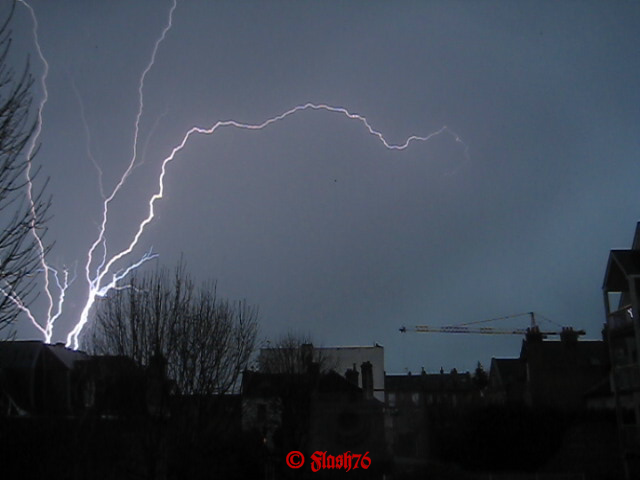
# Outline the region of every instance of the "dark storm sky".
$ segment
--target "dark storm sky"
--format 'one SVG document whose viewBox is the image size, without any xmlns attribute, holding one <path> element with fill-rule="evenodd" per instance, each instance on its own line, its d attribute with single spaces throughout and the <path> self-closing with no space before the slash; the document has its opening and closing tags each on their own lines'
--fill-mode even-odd
<svg viewBox="0 0 640 480">
<path fill-rule="evenodd" d="M 304 112 L 258 132 L 224 129 L 208 137 L 193 138 L 168 169 L 165 195 L 131 262 L 152 246 L 162 265 L 172 266 L 182 253 L 196 279 L 217 278 L 220 293 L 260 305 L 262 338 L 274 338 L 288 330 L 310 334 L 320 345 L 384 344 L 387 371 L 449 368 L 472 369 L 478 359 L 488 366 L 491 356 L 516 356 L 521 338 L 509 337 L 404 334 L 396 330 L 402 325 L 448 325 L 534 310 L 560 323 L 587 329 L 588 338 L 599 338 L 603 317 L 601 285 L 609 249 L 629 247 L 640 208 L 640 53 L 640 5 L 635 2 L 458 2 L 454 1 L 378 2 L 231 2 L 181 1 L 146 81 L 140 134 L 141 162 L 112 206 L 107 233 L 111 250 L 124 247 L 146 212 L 146 201 L 156 188 L 160 163 L 192 125 L 208 126 L 225 119 L 259 123 L 304 102 L 328 103 L 363 115 L 392 142 L 400 143 L 411 134 L 428 134 L 447 124 L 468 146 L 468 152 L 448 134 L 399 152 L 388 151 L 358 123 L 327 112 Z M 77 264 L 79 278 L 71 289 L 65 313 L 56 326 L 54 340 L 65 340 L 88 291 L 82 273 L 86 251 L 96 236 L 101 210 L 97 171 L 87 153 L 88 147 L 103 170 L 105 188 L 110 191 L 131 157 L 139 78 L 167 19 L 171 1 L 33 1 L 43 52 L 50 65 L 39 160 L 54 198 L 49 238 L 57 243 L 49 259 L 56 266 Z M 29 54 L 34 75 L 42 74 L 31 33 L 32 25 L 27 9 L 19 3 L 14 20 L 14 58 L 19 64 Z M 18 329 L 22 338 L 38 338 L 36 330 L 23 320 Z M 495 326 L 528 326 L 525 319 Z"/>
</svg>

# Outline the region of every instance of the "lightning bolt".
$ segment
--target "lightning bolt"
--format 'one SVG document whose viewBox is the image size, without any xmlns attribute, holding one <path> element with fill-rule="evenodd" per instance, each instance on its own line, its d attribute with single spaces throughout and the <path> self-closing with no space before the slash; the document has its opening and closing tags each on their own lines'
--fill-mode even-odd
<svg viewBox="0 0 640 480">
<path fill-rule="evenodd" d="M 36 124 L 34 132 L 26 154 L 27 167 L 25 171 L 27 199 L 29 203 L 31 216 L 30 225 L 30 231 L 34 238 L 38 251 L 44 282 L 44 290 L 48 304 L 44 327 L 40 324 L 22 300 L 16 297 L 11 297 L 12 301 L 27 314 L 32 323 L 44 336 L 45 342 L 50 343 L 52 338 L 54 324 L 61 314 L 66 292 L 70 284 L 68 272 L 64 270 L 63 279 L 60 280 L 59 272 L 48 264 L 45 258 L 46 248 L 37 228 L 37 213 L 36 201 L 34 197 L 34 188 L 32 170 L 32 159 L 42 131 L 43 121 L 43 112 L 49 97 L 47 85 L 47 79 L 49 71 L 49 65 L 43 53 L 39 40 L 38 30 L 39 26 L 34 10 L 26 0 L 17 0 L 29 10 L 33 25 L 32 32 L 37 53 L 43 67 L 43 72 L 40 80 L 42 91 L 42 97 L 38 106 Z M 51 283 L 51 275 L 53 275 L 58 291 L 56 303 Z M 54 314 L 54 309 L 57 302 L 58 308 Z"/>
<path fill-rule="evenodd" d="M 67 347 L 79 348 L 79 335 L 89 321 L 90 314 L 97 298 L 103 297 L 112 289 L 127 288 L 119 284 L 134 270 L 157 256 L 152 250 L 147 251 L 140 259 L 124 269 L 116 270 L 116 263 L 128 258 L 139 243 L 147 226 L 154 220 L 157 201 L 163 198 L 168 166 L 185 147 L 193 136 L 202 135 L 210 136 L 220 129 L 231 128 L 255 131 L 264 129 L 304 111 L 322 111 L 344 117 L 361 124 L 367 133 L 377 139 L 387 150 L 405 150 L 415 142 L 426 142 L 439 135 L 447 134 L 464 147 L 464 155 L 468 160 L 468 148 L 457 134 L 446 126 L 424 136 L 412 135 L 400 143 L 390 143 L 380 131 L 376 130 L 365 116 L 349 111 L 346 107 L 317 103 L 303 103 L 259 123 L 245 123 L 235 120 L 218 121 L 207 127 L 193 126 L 186 130 L 180 141 L 161 162 L 156 191 L 152 194 L 147 203 L 147 214 L 139 224 L 128 245 L 116 253 L 109 255 L 107 245 L 107 229 L 110 205 L 126 182 L 133 169 L 137 166 L 140 125 L 144 110 L 144 88 L 146 77 L 154 66 L 158 50 L 172 27 L 174 12 L 177 6 L 177 0 L 172 0 L 167 23 L 155 43 L 148 63 L 142 73 L 138 85 L 138 108 L 134 123 L 133 152 L 126 168 L 107 197 L 102 189 L 102 214 L 97 236 L 88 251 L 84 275 L 88 285 L 88 294 L 78 321 L 67 336 Z M 46 290 L 50 287 L 49 275 L 52 274 L 61 293 L 58 298 L 56 313 L 53 313 L 53 296 L 48 292 L 49 306 L 45 328 L 41 327 L 29 310 L 24 306 L 24 311 L 31 320 L 45 335 L 45 340 L 50 341 L 52 328 L 62 309 L 64 301 L 64 294 L 70 283 L 67 270 L 61 279 L 57 271 L 47 265 L 44 259 L 44 247 L 40 241 Z M 44 97 L 40 105 L 36 139 L 40 134 L 42 122 L 42 110 L 48 98 L 45 85 L 48 67 L 38 43 L 37 34 L 37 22 L 32 8 L 23 0 L 18 0 L 30 10 L 34 23 L 34 35 L 40 57 L 46 67 L 42 79 Z M 102 171 L 96 161 L 90 156 L 100 176 Z M 21 300 L 9 296 L 16 305 L 21 306 Z M 95 258 L 100 250 L 101 254 L 99 261 Z M 39 238 L 34 230 L 34 235 Z"/>
<path fill-rule="evenodd" d="M 322 104 L 306 103 L 292 108 L 282 113 L 257 124 L 243 123 L 233 120 L 219 121 L 207 128 L 196 126 L 190 128 L 184 135 L 181 142 L 173 148 L 170 154 L 161 161 L 161 172 L 158 179 L 158 188 L 156 193 L 152 195 L 148 202 L 148 214 L 140 224 L 130 244 L 124 249 L 112 257 L 105 265 L 100 278 L 111 268 L 113 264 L 131 253 L 137 245 L 147 225 L 151 223 L 155 215 L 155 203 L 164 197 L 164 183 L 168 165 L 185 146 L 193 135 L 212 135 L 219 129 L 226 127 L 249 130 L 262 130 L 279 121 L 305 110 L 324 111 L 342 115 L 351 120 L 359 121 L 369 133 L 380 141 L 388 150 L 404 150 L 413 142 L 425 142 L 436 136 L 447 133 L 453 137 L 455 141 L 464 144 L 460 137 L 446 126 L 425 136 L 412 135 L 403 142 L 398 144 L 388 142 L 381 132 L 373 128 L 366 117 L 356 113 L 352 113 L 345 108 Z M 67 339 L 67 345 L 78 349 L 78 336 L 87 322 L 91 307 L 95 301 L 95 297 L 91 297 L 83 310 L 80 320 L 70 333 Z M 105 289 L 103 295 L 116 283 Z M 142 263 L 138 262 L 135 267 Z"/>
<path fill-rule="evenodd" d="M 71 77 L 71 84 L 79 106 L 80 112 L 80 116 L 83 126 L 85 132 L 86 144 L 85 146 L 87 155 L 97 172 L 98 176 L 98 185 L 102 200 L 106 200 L 103 183 L 103 175 L 104 173 L 93 153 L 91 146 L 91 134 L 87 119 L 86 117 L 84 103 L 74 79 Z"/>
<path fill-rule="evenodd" d="M 110 260 L 106 261 L 107 248 L 105 235 L 107 226 L 109 205 L 123 186 L 135 165 L 137 159 L 140 124 L 144 108 L 144 86 L 146 77 L 155 63 L 156 56 L 160 46 L 172 26 L 173 20 L 173 14 L 177 6 L 177 0 L 173 0 L 169 12 L 167 24 L 154 45 L 150 59 L 140 78 L 138 86 L 138 110 L 135 117 L 134 128 L 133 153 L 127 167 L 109 196 L 103 200 L 102 221 L 97 238 L 91 246 L 88 253 L 85 269 L 87 281 L 89 285 L 89 296 L 81 312 L 80 319 L 76 325 L 68 335 L 67 340 L 67 345 L 77 349 L 79 345 L 78 336 L 87 322 L 90 311 L 97 297 L 102 297 L 128 275 L 132 271 L 147 261 L 156 257 L 151 251 L 144 255 L 140 260 L 124 270 L 113 274 L 107 283 L 103 284 L 105 278 L 116 261 L 129 254 L 137 243 L 137 239 L 130 247 L 113 256 Z M 91 276 L 91 267 L 94 253 L 99 245 L 102 245 L 105 256 L 96 270 L 95 275 Z"/>
</svg>

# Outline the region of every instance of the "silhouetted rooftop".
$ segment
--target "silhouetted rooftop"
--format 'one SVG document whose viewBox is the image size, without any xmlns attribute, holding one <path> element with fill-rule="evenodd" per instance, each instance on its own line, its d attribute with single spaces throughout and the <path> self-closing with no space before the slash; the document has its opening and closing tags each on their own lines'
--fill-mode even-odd
<svg viewBox="0 0 640 480">
<path fill-rule="evenodd" d="M 472 390 L 474 387 L 469 371 L 462 373 L 444 373 L 430 374 L 424 373 L 413 375 L 387 375 L 385 378 L 385 387 L 387 391 L 397 391 L 416 392 L 425 391 L 430 392 L 445 391 L 461 391 Z"/>
<path fill-rule="evenodd" d="M 247 371 L 243 375 L 243 395 L 247 396 L 262 397 L 276 396 L 285 389 L 295 388 L 297 386 L 301 388 L 312 386 L 312 378 L 310 374 L 287 373 L 268 373 Z M 340 392 L 359 393 L 363 390 L 352 384 L 339 374 L 332 370 L 326 373 L 319 374 L 317 381 L 314 386 L 319 393 L 336 393 Z"/>
</svg>

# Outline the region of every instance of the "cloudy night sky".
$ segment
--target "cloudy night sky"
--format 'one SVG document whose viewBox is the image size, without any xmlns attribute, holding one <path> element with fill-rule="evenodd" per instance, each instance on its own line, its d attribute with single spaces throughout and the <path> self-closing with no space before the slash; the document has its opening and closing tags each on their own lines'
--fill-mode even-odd
<svg viewBox="0 0 640 480">
<path fill-rule="evenodd" d="M 451 325 L 535 310 L 560 324 L 586 329 L 588 338 L 599 338 L 604 319 L 601 286 L 610 248 L 629 248 L 640 211 L 640 6 L 637 2 L 305 1 L 181 1 L 177 3 L 172 24 L 145 79 L 136 166 L 110 207 L 106 235 L 111 255 L 125 247 L 147 214 L 149 197 L 157 190 L 161 163 L 192 126 L 209 127 L 222 119 L 257 124 L 306 102 L 340 106 L 363 116 L 392 143 L 402 143 L 411 135 L 426 135 L 446 126 L 464 142 L 447 132 L 401 151 L 389 151 L 357 121 L 327 111 L 303 111 L 259 131 L 224 128 L 209 136 L 193 136 L 167 168 L 164 198 L 156 202 L 156 214 L 132 255 L 117 265 L 123 269 L 151 248 L 160 256 L 147 267 L 173 266 L 182 254 L 195 279 L 216 279 L 221 295 L 259 305 L 261 339 L 273 339 L 288 331 L 309 334 L 318 345 L 384 345 L 387 372 L 474 368 L 478 359 L 487 367 L 492 356 L 518 356 L 520 337 L 398 333 L 400 325 Z M 105 192 L 110 193 L 132 157 L 140 78 L 169 17 L 172 1 L 32 1 L 40 43 L 49 68 L 38 159 L 53 199 L 47 239 L 56 242 L 48 262 L 79 272 L 54 331 L 54 341 L 64 341 L 81 311 L 88 289 L 83 273 L 88 248 L 97 237 L 102 208 L 99 167 Z M 35 79 L 34 98 L 41 101 L 43 65 L 36 50 L 30 11 L 19 2 L 13 18 L 12 62 L 21 69 L 28 56 Z M 17 326 L 19 339 L 42 338 L 24 317 Z M 527 318 L 490 324 L 496 327 L 527 327 Z M 41 300 L 33 310 L 45 314 Z"/>
</svg>

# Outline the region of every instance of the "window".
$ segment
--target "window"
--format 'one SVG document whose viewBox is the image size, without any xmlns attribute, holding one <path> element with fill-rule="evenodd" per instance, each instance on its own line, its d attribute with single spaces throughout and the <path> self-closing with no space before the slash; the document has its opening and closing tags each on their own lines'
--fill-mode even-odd
<svg viewBox="0 0 640 480">
<path fill-rule="evenodd" d="M 390 407 L 395 407 L 396 405 L 396 394 L 392 392 L 388 392 L 390 393 L 387 393 L 387 402 Z"/>
</svg>

